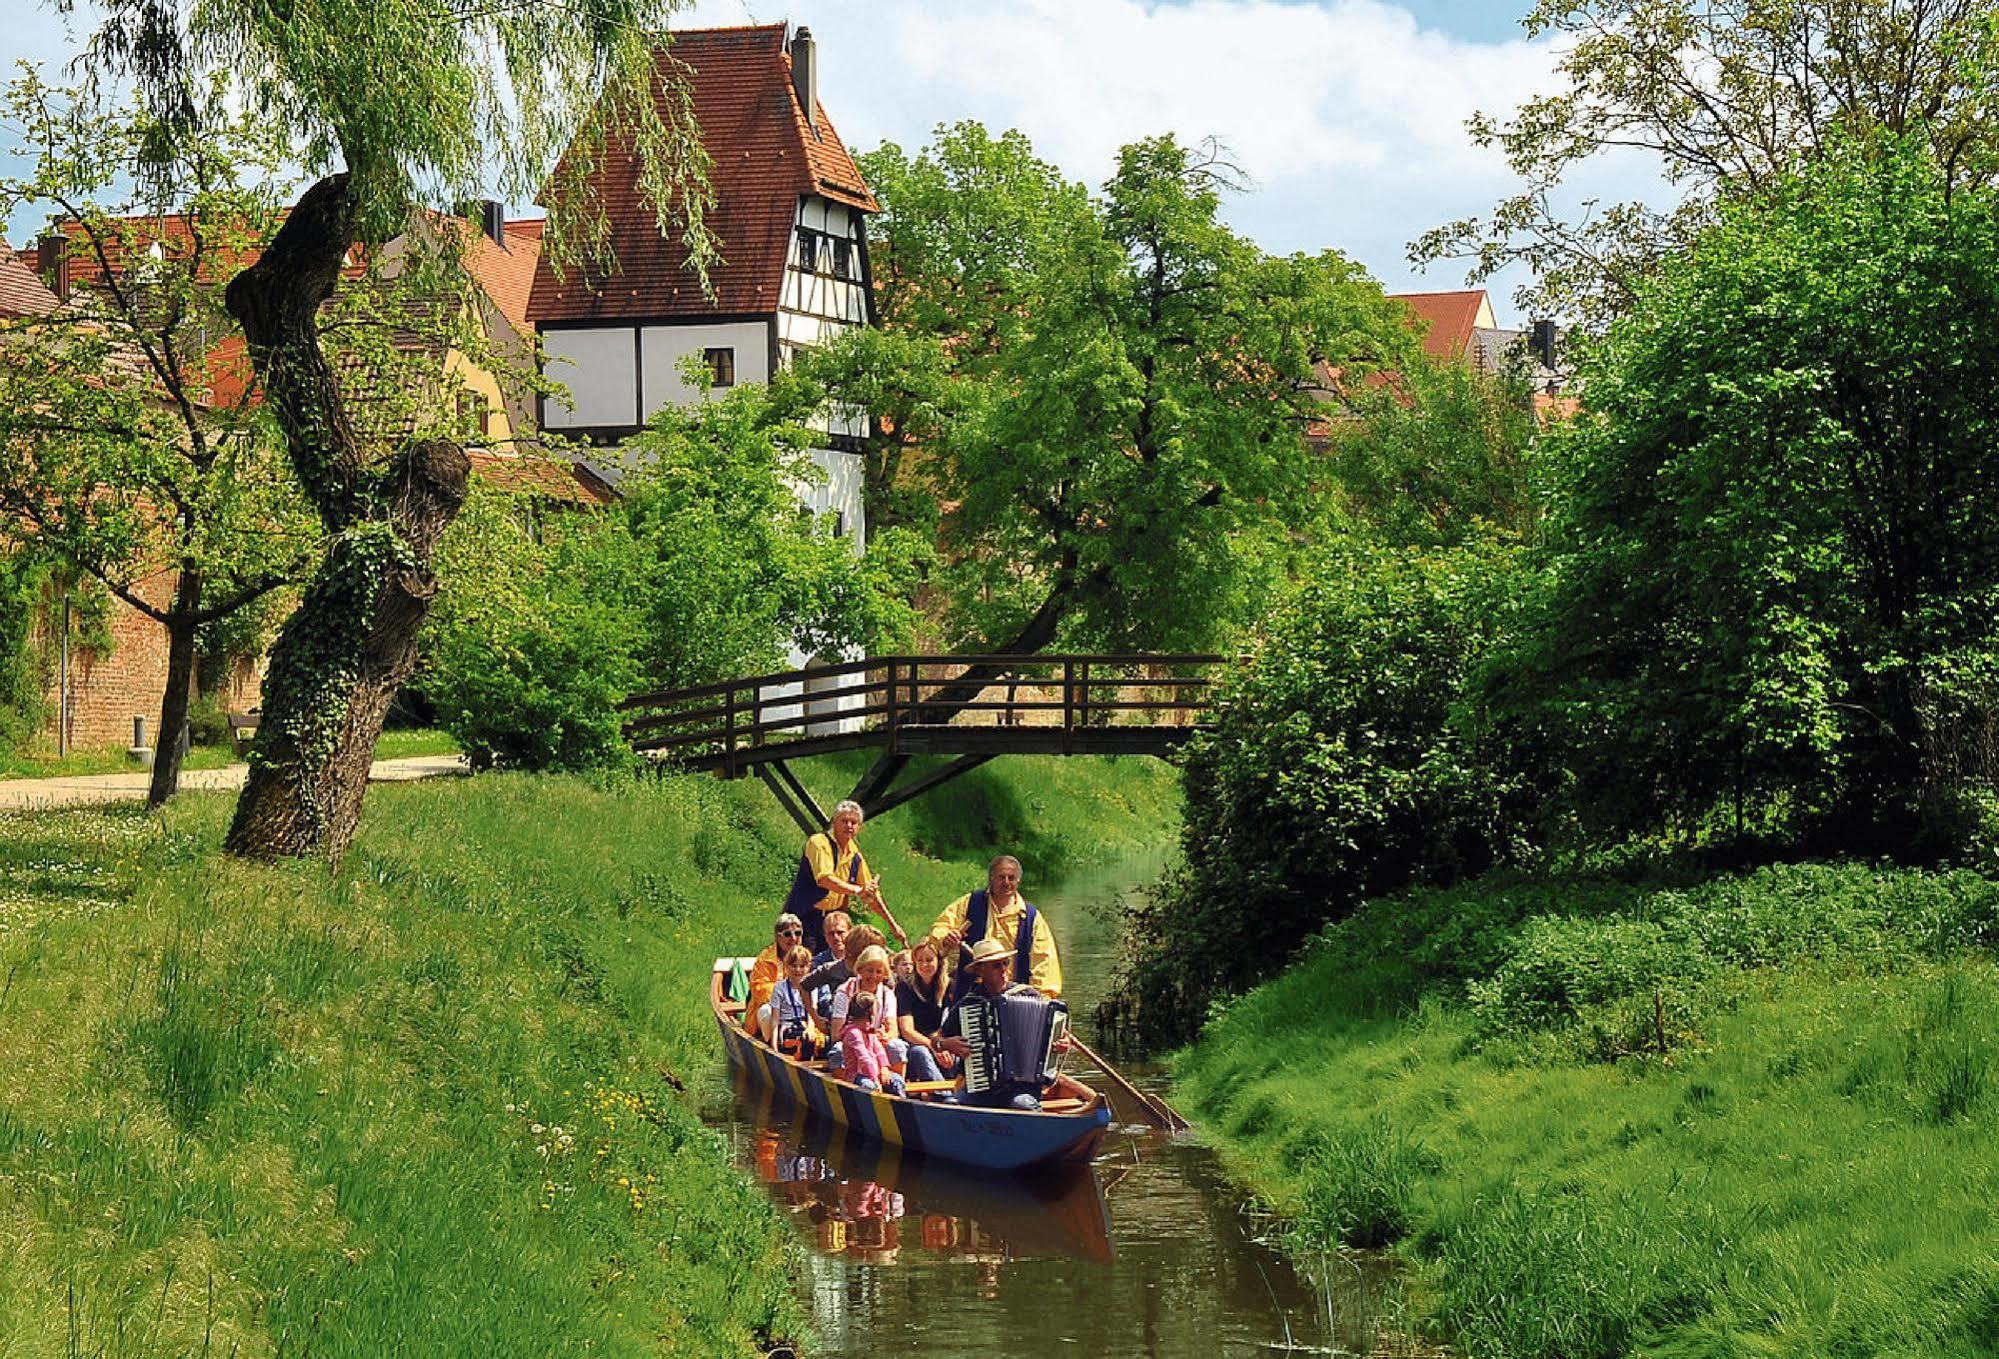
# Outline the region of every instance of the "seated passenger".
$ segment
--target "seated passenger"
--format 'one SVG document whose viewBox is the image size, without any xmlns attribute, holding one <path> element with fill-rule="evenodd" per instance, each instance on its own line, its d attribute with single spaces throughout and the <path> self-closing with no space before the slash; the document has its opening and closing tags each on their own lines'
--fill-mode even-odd
<svg viewBox="0 0 1999 1359">
<path fill-rule="evenodd" d="M 749 976 L 749 991 L 743 1016 L 743 1028 L 756 1032 L 761 1009 L 768 1001 L 783 972 L 780 959 L 801 942 L 804 931 L 803 924 L 797 915 L 787 912 L 778 916 L 773 926 L 774 942 L 757 956 Z"/>
<path fill-rule="evenodd" d="M 892 1065 L 899 1070 L 907 1068 L 914 1079 L 921 1081 L 938 1081 L 943 1078 L 927 1046 L 913 1049 L 899 1034 L 899 1019 L 895 989 L 890 985 L 891 967 L 886 949 L 880 945 L 871 945 L 855 955 L 856 976 L 844 984 L 834 995 L 829 1016 L 829 1033 L 836 1042 L 853 1023 L 852 1008 L 855 1000 L 864 996 L 871 998 L 872 1025 L 882 1039 Z"/>
<path fill-rule="evenodd" d="M 812 953 L 801 944 L 792 948 L 784 959 L 785 977 L 774 989 L 770 1000 L 758 1014 L 763 1039 L 783 1055 L 798 1061 L 815 1061 L 824 1050 L 824 1037 L 813 1019 L 803 984 L 811 965 Z"/>
<path fill-rule="evenodd" d="M 897 982 L 895 992 L 899 1038 L 908 1046 L 910 1076 L 916 1080 L 937 1080 L 956 1066 L 956 1058 L 937 1049 L 936 1039 L 944 1024 L 946 982 L 940 950 L 934 941 L 920 938 L 907 953 L 911 960 L 911 978 Z M 920 1074 L 926 1059 L 940 1071 L 936 1077 Z"/>
<path fill-rule="evenodd" d="M 880 932 L 871 926 L 861 925 L 850 928 L 843 936 L 843 954 L 830 962 L 816 957 L 814 971 L 808 975 L 807 990 L 813 1001 L 816 1015 L 832 1037 L 838 1036 L 830 1027 L 830 1009 L 837 989 L 855 975 L 857 958 L 868 948 L 882 946 L 885 942 Z"/>
<path fill-rule="evenodd" d="M 844 1025 L 840 1039 L 846 1078 L 864 1090 L 877 1091 L 885 1088 L 891 1094 L 904 1094 L 904 1080 L 891 1069 L 889 1055 L 876 1027 L 875 997 L 867 992 L 854 996 L 849 1008 L 851 1020 Z M 885 953 L 881 965 L 887 966 Z"/>
<path fill-rule="evenodd" d="M 968 965 L 972 978 L 972 986 L 964 1002 L 947 1015 L 937 1047 L 961 1059 L 970 1055 L 971 1046 L 962 1036 L 963 1010 L 984 997 L 996 998 L 1008 994 L 1039 996 L 1040 992 L 1030 985 L 1010 983 L 1014 962 L 1014 951 L 994 939 L 984 938 L 973 947 Z M 966 1097 L 972 1103 L 1025 1110 L 1040 1109 L 1040 1087 L 1001 1086 Z"/>
</svg>

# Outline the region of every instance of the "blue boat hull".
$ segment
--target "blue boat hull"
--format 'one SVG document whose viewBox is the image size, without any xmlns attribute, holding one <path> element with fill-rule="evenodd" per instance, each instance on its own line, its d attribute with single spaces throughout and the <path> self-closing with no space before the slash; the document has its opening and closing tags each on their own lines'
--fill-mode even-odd
<svg viewBox="0 0 1999 1359">
<path fill-rule="evenodd" d="M 857 1134 L 914 1153 L 985 1169 L 1006 1171 L 1090 1158 L 1110 1121 L 1109 1102 L 1096 1093 L 1090 1106 L 1071 1112 L 1037 1112 L 987 1109 L 902 1098 L 868 1090 L 789 1060 L 744 1032 L 717 1004 L 716 1017 L 729 1060 L 753 1082 L 770 1087 L 774 1094 Z"/>
</svg>

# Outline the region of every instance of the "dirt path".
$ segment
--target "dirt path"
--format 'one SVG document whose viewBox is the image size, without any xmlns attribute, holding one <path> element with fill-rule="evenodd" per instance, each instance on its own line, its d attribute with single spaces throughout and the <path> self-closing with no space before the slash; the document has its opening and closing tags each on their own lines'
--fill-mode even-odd
<svg viewBox="0 0 1999 1359">
<path fill-rule="evenodd" d="M 40 810 L 144 800 L 150 775 L 142 769 L 127 773 L 35 779 L 0 779 L 0 811 Z M 467 774 L 470 768 L 462 755 L 437 755 L 375 761 L 370 770 L 370 782 L 398 782 Z M 237 763 L 221 769 L 182 772 L 182 790 L 235 790 L 244 784 L 248 765 Z"/>
</svg>

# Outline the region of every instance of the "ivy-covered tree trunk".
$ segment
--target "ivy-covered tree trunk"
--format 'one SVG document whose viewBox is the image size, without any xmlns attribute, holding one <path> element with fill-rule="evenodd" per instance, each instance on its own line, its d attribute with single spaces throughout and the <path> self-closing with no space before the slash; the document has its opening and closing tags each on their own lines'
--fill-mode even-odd
<svg viewBox="0 0 1999 1359">
<path fill-rule="evenodd" d="M 359 198 L 347 173 L 322 178 L 304 193 L 259 261 L 233 279 L 227 290 L 228 309 L 242 327 L 267 401 L 285 436 L 291 465 L 329 533 L 329 548 L 273 649 L 250 774 L 224 845 L 231 854 L 256 858 L 323 855 L 337 864 L 355 833 L 372 755 L 390 702 L 415 665 L 418 632 L 437 588 L 431 568 L 438 540 L 465 501 L 470 462 L 457 444 L 440 440 L 413 441 L 384 463 L 370 464 L 320 343 L 317 313 L 337 284 L 343 259 L 360 236 Z"/>
<path fill-rule="evenodd" d="M 168 655 L 165 685 L 148 794 L 148 805 L 160 806 L 176 792 L 185 754 L 182 736 L 186 728 L 196 661 L 196 637 L 203 590 L 202 573 L 195 568 L 182 569 L 166 624 L 168 632 Z"/>
</svg>

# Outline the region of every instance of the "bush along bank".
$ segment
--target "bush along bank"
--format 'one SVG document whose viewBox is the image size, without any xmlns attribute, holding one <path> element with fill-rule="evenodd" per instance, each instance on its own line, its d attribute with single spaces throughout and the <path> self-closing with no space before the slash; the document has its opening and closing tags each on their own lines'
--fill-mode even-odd
<svg viewBox="0 0 1999 1359">
<path fill-rule="evenodd" d="M 787 1238 L 764 1199 L 693 1112 L 691 1095 L 720 1062 L 704 997 L 711 959 L 757 947 L 795 866 L 799 838 L 758 787 L 693 777 L 597 784 L 570 777 L 492 776 L 371 791 L 363 832 L 337 877 L 310 866 L 255 867 L 218 856 L 227 799 L 184 796 L 159 815 L 115 811 L 0 818 L 0 1355 L 514 1356 L 757 1353 L 800 1338 Z M 988 840 L 1034 821 L 1051 829 L 1023 858 L 1073 867 L 1171 832 L 1177 794 L 1163 765 L 1077 760 L 984 769 L 948 804 L 886 817 L 863 837 L 905 919 L 914 920 L 977 877 Z M 852 769 L 804 771 L 829 793 Z"/>
<path fill-rule="evenodd" d="M 1581 1359 L 1620 1355 L 1991 1355 L 1999 1335 L 1999 1017 L 1999 885 L 1980 876 L 1796 864 L 1716 879 L 1686 891 L 1493 875 L 1459 888 L 1377 900 L 1315 938 L 1296 966 L 1213 1016 L 1200 1041 L 1174 1059 L 1180 1094 L 1238 1173 L 1291 1219 L 1300 1251 L 1391 1245 L 1406 1262 L 1414 1323 L 1469 1356 Z"/>
</svg>

